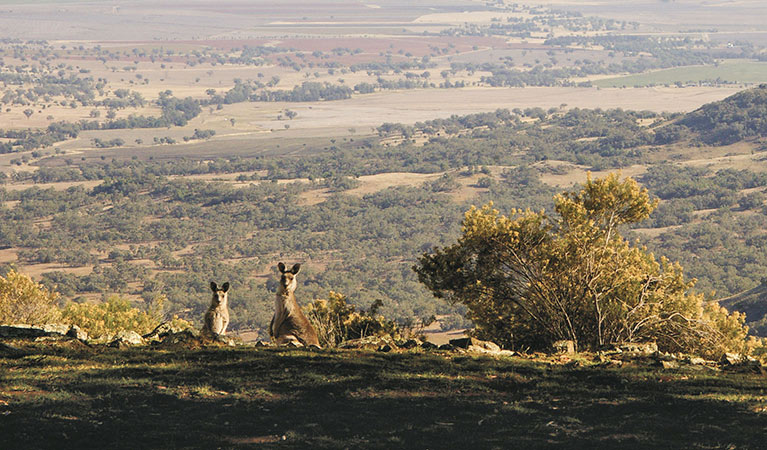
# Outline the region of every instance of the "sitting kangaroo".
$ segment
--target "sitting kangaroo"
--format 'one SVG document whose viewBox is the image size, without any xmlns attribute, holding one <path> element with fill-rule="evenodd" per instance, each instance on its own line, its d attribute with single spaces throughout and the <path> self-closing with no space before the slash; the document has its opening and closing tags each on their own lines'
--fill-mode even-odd
<svg viewBox="0 0 767 450">
<path fill-rule="evenodd" d="M 224 335 L 229 322 L 228 301 L 229 282 L 226 282 L 219 288 L 215 282 L 211 282 L 210 286 L 213 293 L 211 304 L 204 317 L 204 325 L 202 331 L 202 335 L 215 336 Z"/>
<path fill-rule="evenodd" d="M 275 298 L 275 312 L 269 327 L 270 335 L 277 345 L 289 344 L 320 347 L 316 331 L 301 310 L 294 295 L 297 285 L 296 276 L 300 270 L 300 264 L 295 264 L 289 271 L 281 261 L 277 267 L 282 274 Z"/>
</svg>

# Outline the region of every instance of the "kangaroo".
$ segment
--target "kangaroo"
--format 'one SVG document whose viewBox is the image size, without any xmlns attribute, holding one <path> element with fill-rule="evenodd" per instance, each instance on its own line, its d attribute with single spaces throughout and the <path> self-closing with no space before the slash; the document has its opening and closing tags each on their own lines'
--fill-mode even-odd
<svg viewBox="0 0 767 450">
<path fill-rule="evenodd" d="M 290 270 L 286 270 L 284 263 L 280 262 L 277 267 L 282 274 L 275 298 L 275 312 L 269 327 L 270 335 L 277 345 L 289 344 L 320 347 L 316 331 L 301 310 L 294 295 L 297 285 L 296 276 L 300 270 L 300 264 L 295 264 Z"/>
<path fill-rule="evenodd" d="M 215 282 L 211 282 L 210 286 L 213 293 L 211 304 L 204 317 L 204 325 L 202 330 L 202 334 L 212 336 L 224 335 L 229 322 L 228 301 L 229 282 L 226 282 L 219 288 Z"/>
</svg>

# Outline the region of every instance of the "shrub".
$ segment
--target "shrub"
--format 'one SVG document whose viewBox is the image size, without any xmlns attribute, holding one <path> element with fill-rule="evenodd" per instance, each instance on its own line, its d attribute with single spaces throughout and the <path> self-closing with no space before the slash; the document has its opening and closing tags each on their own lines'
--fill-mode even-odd
<svg viewBox="0 0 767 450">
<path fill-rule="evenodd" d="M 632 178 L 621 181 L 616 174 L 593 181 L 590 176 L 581 191 L 562 194 L 555 198 L 555 208 L 559 218 L 548 217 L 544 212 L 512 211 L 513 217 L 502 216 L 490 205 L 467 212 L 463 224 L 463 235 L 456 244 L 422 256 L 415 268 L 420 280 L 438 297 L 465 304 L 478 336 L 491 339 L 507 347 L 542 349 L 561 339 L 573 340 L 581 350 L 594 350 L 613 343 L 653 341 L 664 351 L 693 353 L 716 358 L 724 352 L 745 352 L 747 331 L 742 315 L 728 313 L 715 303 L 704 303 L 702 295 L 690 294 L 694 281 L 686 281 L 681 267 L 662 258 L 658 262 L 645 248 L 633 247 L 619 234 L 620 227 L 647 219 L 657 204 Z"/>
<path fill-rule="evenodd" d="M 396 338 L 401 334 L 396 323 L 377 314 L 382 304 L 381 300 L 376 300 L 368 311 L 357 312 L 355 306 L 347 303 L 347 298 L 342 294 L 331 291 L 327 299 L 317 299 L 306 308 L 306 315 L 317 331 L 320 343 L 324 347 L 334 347 L 347 340 L 362 338 L 375 335 L 389 335 Z"/>
<path fill-rule="evenodd" d="M 141 310 L 132 306 L 129 300 L 115 295 L 108 298 L 105 302 L 94 304 L 86 304 L 70 303 L 64 309 L 62 314 L 64 321 L 78 326 L 88 333 L 93 339 L 107 338 L 121 331 L 134 331 L 142 335 L 150 332 L 162 322 L 162 316 L 160 312 L 160 308 L 156 306 L 146 311 Z"/>
<path fill-rule="evenodd" d="M 0 323 L 40 325 L 57 321 L 60 316 L 58 301 L 59 294 L 49 290 L 32 280 L 28 275 L 11 270 L 4 277 L 0 277 Z"/>
</svg>

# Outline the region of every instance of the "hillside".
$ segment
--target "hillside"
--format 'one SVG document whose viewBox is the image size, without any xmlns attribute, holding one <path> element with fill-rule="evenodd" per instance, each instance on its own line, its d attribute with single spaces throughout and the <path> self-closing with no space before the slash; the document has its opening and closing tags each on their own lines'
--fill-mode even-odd
<svg viewBox="0 0 767 450">
<path fill-rule="evenodd" d="M 762 336 L 767 335 L 767 283 L 764 283 L 754 288 L 724 299 L 720 300 L 719 303 L 731 311 L 738 311 L 746 314 L 746 320 L 750 327 L 752 333 Z"/>
<path fill-rule="evenodd" d="M 365 351 L 234 348 L 116 349 L 86 346 L 77 341 L 46 343 L 6 341 L 30 353 L 22 358 L 0 358 L 0 415 L 2 419 L 1 448 L 314 448 L 507 448 L 513 443 L 524 443 L 524 448 L 609 448 L 764 449 L 763 430 L 767 427 L 766 378 L 762 375 L 738 373 L 682 364 L 682 368 L 666 369 L 650 360 L 600 362 L 594 355 L 503 357 L 476 356 L 439 351 L 391 353 Z"/>
<path fill-rule="evenodd" d="M 731 144 L 749 138 L 767 136 L 767 84 L 763 84 L 756 88 L 742 91 L 721 101 L 710 103 L 686 115 L 679 123 L 700 134 L 700 140 L 706 144 L 723 145 Z"/>
<path fill-rule="evenodd" d="M 493 202 L 502 212 L 515 208 L 550 209 L 554 195 L 584 181 L 588 170 L 597 178 L 619 169 L 641 182 L 661 203 L 650 219 L 632 231 L 631 240 L 640 239 L 653 253 L 681 263 L 687 275 L 699 279 L 695 289 L 713 298 L 729 296 L 757 286 L 767 270 L 767 208 L 767 149 L 748 125 L 741 126 L 751 136 L 731 145 L 705 145 L 692 117 L 714 117 L 704 111 L 729 111 L 727 117 L 764 121 L 765 88 L 754 88 L 684 116 L 618 109 L 520 108 L 407 124 L 381 124 L 376 135 L 324 138 L 305 145 L 284 143 L 284 148 L 261 154 L 245 153 L 225 142 L 214 143 L 222 158 L 183 157 L 173 145 L 156 158 L 137 148 L 103 148 L 76 155 L 45 155 L 33 162 L 35 171 L 20 171 L 0 180 L 0 273 L 14 266 L 62 294 L 67 301 L 99 301 L 117 293 L 142 307 L 166 296 L 165 313 L 198 322 L 209 302 L 207 282 L 232 282 L 232 330 L 265 330 L 271 316 L 275 266 L 278 261 L 306 263 L 298 293 L 303 304 L 327 296 L 330 290 L 347 295 L 352 303 L 364 309 L 380 299 L 385 316 L 404 321 L 440 314 L 458 328 L 467 326 L 461 310 L 431 296 L 410 270 L 417 257 L 432 248 L 449 244 L 458 234 L 462 214 L 472 206 Z"/>
</svg>

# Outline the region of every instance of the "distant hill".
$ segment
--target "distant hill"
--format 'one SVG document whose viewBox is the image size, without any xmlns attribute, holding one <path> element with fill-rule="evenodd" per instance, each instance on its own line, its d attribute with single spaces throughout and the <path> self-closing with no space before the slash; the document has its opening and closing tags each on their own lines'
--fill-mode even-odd
<svg viewBox="0 0 767 450">
<path fill-rule="evenodd" d="M 678 123 L 700 134 L 700 139 L 703 143 L 717 145 L 725 145 L 734 143 L 744 139 L 755 137 L 767 137 L 767 84 L 761 84 L 759 87 L 742 91 L 720 101 L 707 104 L 696 110 L 685 115 Z"/>
<path fill-rule="evenodd" d="M 730 311 L 738 311 L 746 314 L 746 321 L 751 329 L 751 332 L 761 336 L 767 336 L 767 282 L 763 282 L 762 284 L 754 288 L 724 299 L 720 300 L 719 303 Z"/>
</svg>

